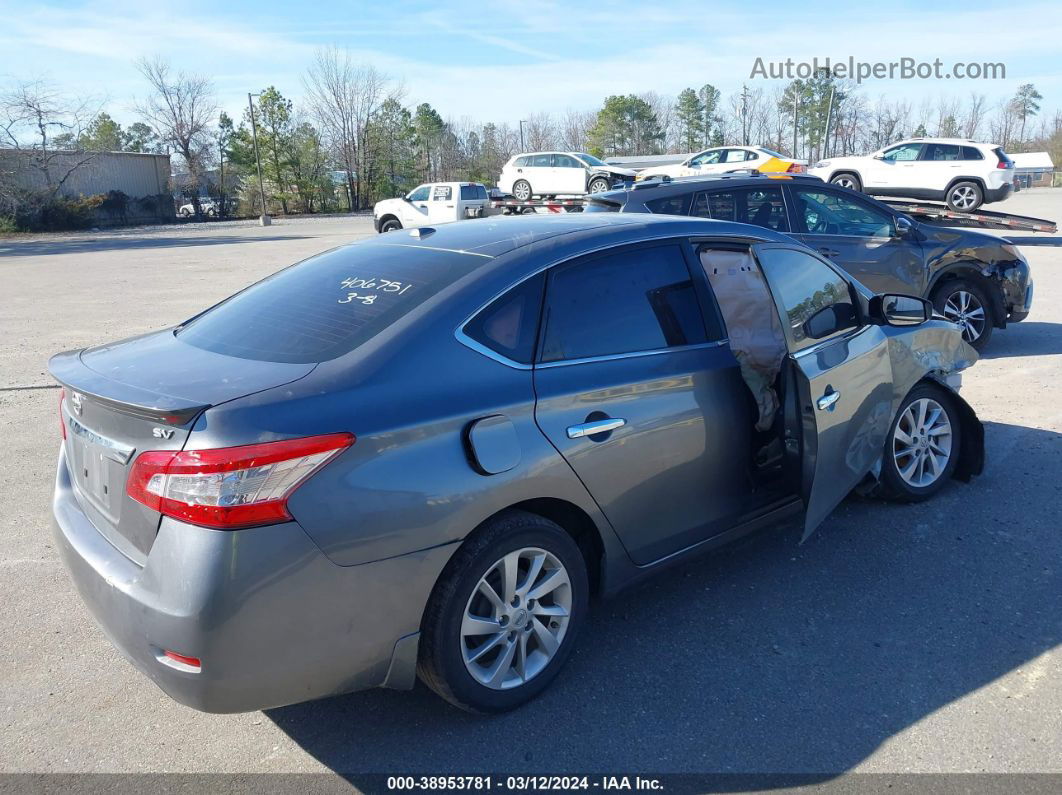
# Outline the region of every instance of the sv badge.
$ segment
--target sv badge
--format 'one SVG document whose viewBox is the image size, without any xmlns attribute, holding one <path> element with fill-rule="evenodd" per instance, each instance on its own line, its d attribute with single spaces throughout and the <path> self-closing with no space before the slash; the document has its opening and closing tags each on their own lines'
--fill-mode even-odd
<svg viewBox="0 0 1062 795">
<path fill-rule="evenodd" d="M 165 428 L 154 427 L 151 432 L 155 438 L 170 439 L 174 436 L 174 430 Z"/>
</svg>

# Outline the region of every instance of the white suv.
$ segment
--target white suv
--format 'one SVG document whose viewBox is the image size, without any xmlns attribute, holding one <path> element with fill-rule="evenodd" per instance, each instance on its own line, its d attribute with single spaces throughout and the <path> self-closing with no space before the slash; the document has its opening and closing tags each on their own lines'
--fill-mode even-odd
<svg viewBox="0 0 1062 795">
<path fill-rule="evenodd" d="M 504 166 L 498 181 L 498 188 L 521 201 L 529 200 L 534 196 L 578 195 L 608 191 L 616 181 L 632 180 L 637 172 L 607 164 L 592 155 L 574 152 L 541 152 L 521 154 L 513 157 Z"/>
<path fill-rule="evenodd" d="M 953 138 L 915 138 L 905 140 L 866 156 L 832 157 L 816 163 L 809 173 L 838 185 L 878 196 L 893 196 L 917 199 L 945 200 L 951 209 L 962 212 L 972 212 L 985 203 L 1004 201 L 1013 189 L 1014 165 L 1000 146 Z"/>
</svg>

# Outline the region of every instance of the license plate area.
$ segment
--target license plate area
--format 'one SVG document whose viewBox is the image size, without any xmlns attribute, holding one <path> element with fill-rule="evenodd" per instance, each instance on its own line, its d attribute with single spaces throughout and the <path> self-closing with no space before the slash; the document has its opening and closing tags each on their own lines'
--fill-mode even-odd
<svg viewBox="0 0 1062 795">
<path fill-rule="evenodd" d="M 134 448 L 99 434 L 68 414 L 70 465 L 78 490 L 113 526 L 119 523 L 128 466 L 134 452 Z"/>
</svg>

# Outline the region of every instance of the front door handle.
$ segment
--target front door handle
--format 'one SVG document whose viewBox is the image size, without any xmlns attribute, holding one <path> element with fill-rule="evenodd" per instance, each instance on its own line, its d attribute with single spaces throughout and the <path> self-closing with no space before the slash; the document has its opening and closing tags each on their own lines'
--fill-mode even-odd
<svg viewBox="0 0 1062 795">
<path fill-rule="evenodd" d="M 831 258 L 839 255 L 840 252 L 827 247 L 821 247 L 817 249 L 823 255 Z"/>
<path fill-rule="evenodd" d="M 567 429 L 567 436 L 571 439 L 575 439 L 609 432 L 625 425 L 627 420 L 620 418 L 608 418 L 570 426 Z"/>
<path fill-rule="evenodd" d="M 835 403 L 839 400 L 841 396 L 840 392 L 834 391 L 828 392 L 818 399 L 817 404 L 818 409 L 824 411 L 831 410 Z"/>
</svg>

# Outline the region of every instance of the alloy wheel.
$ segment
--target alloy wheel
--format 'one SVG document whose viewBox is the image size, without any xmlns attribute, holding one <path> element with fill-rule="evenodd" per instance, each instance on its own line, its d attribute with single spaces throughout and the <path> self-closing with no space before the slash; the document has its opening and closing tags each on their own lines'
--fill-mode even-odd
<svg viewBox="0 0 1062 795">
<path fill-rule="evenodd" d="M 952 190 L 950 197 L 950 201 L 953 207 L 961 211 L 970 210 L 976 206 L 977 202 L 977 193 L 976 189 L 968 185 L 961 185 Z"/>
<path fill-rule="evenodd" d="M 508 553 L 492 565 L 480 580 L 466 604 L 460 635 L 461 652 L 467 671 L 476 681 L 490 689 L 503 690 L 523 685 L 544 670 L 560 648 L 568 629 L 572 608 L 572 588 L 568 573 L 558 557 L 543 549 L 528 547 Z"/>
<path fill-rule="evenodd" d="M 856 189 L 856 185 L 853 178 L 846 176 L 842 176 L 834 180 L 834 184 L 847 189 Z"/>
<path fill-rule="evenodd" d="M 960 289 L 951 294 L 946 301 L 943 310 L 944 317 L 960 326 L 964 340 L 970 344 L 980 338 L 984 331 L 987 319 L 984 307 L 978 297 L 970 292 Z"/>
<path fill-rule="evenodd" d="M 945 471 L 952 454 L 953 430 L 947 411 L 933 398 L 920 398 L 908 405 L 896 425 L 893 434 L 893 453 L 897 471 L 904 482 L 916 488 L 926 488 L 935 483 Z"/>
</svg>

